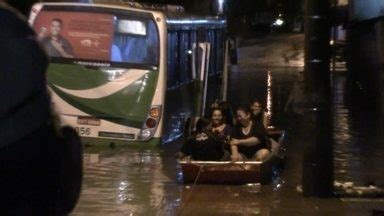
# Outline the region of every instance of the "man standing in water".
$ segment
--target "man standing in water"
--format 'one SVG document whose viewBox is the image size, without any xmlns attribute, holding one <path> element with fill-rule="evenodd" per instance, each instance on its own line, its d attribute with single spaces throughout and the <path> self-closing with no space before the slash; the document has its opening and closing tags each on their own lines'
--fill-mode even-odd
<svg viewBox="0 0 384 216">
<path fill-rule="evenodd" d="M 55 18 L 51 20 L 50 31 L 50 35 L 47 37 L 43 38 L 41 42 L 44 46 L 47 53 L 50 57 L 58 57 L 73 58 L 73 49 L 71 45 L 68 40 L 64 38 L 61 34 L 61 32 L 63 24 L 62 20 L 58 18 Z"/>
</svg>

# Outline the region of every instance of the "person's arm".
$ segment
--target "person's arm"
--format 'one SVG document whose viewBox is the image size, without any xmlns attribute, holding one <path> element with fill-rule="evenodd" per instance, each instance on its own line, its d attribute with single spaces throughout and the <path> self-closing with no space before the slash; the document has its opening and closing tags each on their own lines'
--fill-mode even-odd
<svg viewBox="0 0 384 216">
<path fill-rule="evenodd" d="M 230 143 L 231 146 L 236 146 L 240 145 L 245 146 L 254 146 L 259 144 L 260 143 L 261 143 L 259 139 L 255 137 L 248 137 L 250 138 L 242 139 L 232 139 Z"/>
<path fill-rule="evenodd" d="M 231 145 L 231 160 L 234 161 L 238 161 L 242 159 L 242 158 L 238 151 L 238 147 L 235 145 Z"/>
</svg>

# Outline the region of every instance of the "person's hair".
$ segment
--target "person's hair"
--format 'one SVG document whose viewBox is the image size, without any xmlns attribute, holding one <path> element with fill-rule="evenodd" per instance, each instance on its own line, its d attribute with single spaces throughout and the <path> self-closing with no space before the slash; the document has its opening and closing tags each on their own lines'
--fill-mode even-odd
<svg viewBox="0 0 384 216">
<path fill-rule="evenodd" d="M 58 22 L 62 25 L 61 26 L 63 25 L 63 21 L 59 18 L 54 18 L 50 21 L 53 22 Z"/>
<path fill-rule="evenodd" d="M 196 123 L 196 131 L 201 132 L 199 131 L 203 131 L 210 123 L 210 120 L 206 118 L 199 118 Z"/>
<path fill-rule="evenodd" d="M 254 103 L 258 103 L 261 107 L 262 110 L 266 109 L 265 108 L 264 104 L 259 100 L 253 100 L 250 104 L 251 107 Z"/>
<path fill-rule="evenodd" d="M 251 111 L 249 107 L 247 106 L 238 106 L 236 109 L 236 111 L 242 111 L 246 113 L 247 114 L 251 114 Z"/>
<path fill-rule="evenodd" d="M 223 120 L 225 118 L 225 114 L 223 110 L 222 109 L 218 107 L 215 107 L 211 109 L 210 112 L 209 117 L 212 118 L 214 112 L 216 111 L 220 111 L 223 117 Z"/>
<path fill-rule="evenodd" d="M 221 112 L 223 116 L 223 120 L 226 124 L 233 125 L 233 114 L 231 106 L 228 102 L 224 101 L 215 100 L 217 101 L 212 105 L 211 104 L 211 108 L 209 112 L 209 117 L 212 117 L 213 111 L 217 109 L 219 109 Z"/>
</svg>

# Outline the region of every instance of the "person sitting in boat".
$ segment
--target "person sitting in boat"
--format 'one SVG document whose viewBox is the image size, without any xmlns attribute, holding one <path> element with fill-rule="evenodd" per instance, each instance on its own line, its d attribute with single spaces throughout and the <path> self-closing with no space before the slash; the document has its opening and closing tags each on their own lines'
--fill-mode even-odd
<svg viewBox="0 0 384 216">
<path fill-rule="evenodd" d="M 256 100 L 254 100 L 250 105 L 251 112 L 251 116 L 253 121 L 262 123 L 266 129 L 269 125 L 269 117 L 264 107 L 260 101 Z"/>
<path fill-rule="evenodd" d="M 222 109 L 218 108 L 212 108 L 210 117 L 212 122 L 208 125 L 207 129 L 211 131 L 214 136 L 216 137 L 217 142 L 220 142 L 224 149 L 227 148 L 228 150 L 224 150 L 224 158 L 221 159 L 223 160 L 230 160 L 229 147 L 230 146 L 226 146 L 227 140 L 229 140 L 230 135 L 231 131 L 231 127 L 230 125 L 226 123 L 226 117 Z"/>
<path fill-rule="evenodd" d="M 256 100 L 255 100 L 250 104 L 251 116 L 252 120 L 255 122 L 261 123 L 264 127 L 267 130 L 270 125 L 270 118 L 268 114 L 265 110 L 264 106 L 260 101 Z M 275 154 L 280 146 L 280 145 L 276 140 L 269 136 L 268 137 L 267 142 L 270 147 L 270 152 L 273 154 Z M 268 132 L 266 131 L 265 131 L 266 133 Z"/>
<path fill-rule="evenodd" d="M 263 161 L 267 159 L 270 155 L 270 148 L 268 145 L 268 138 L 265 129 L 261 123 L 253 121 L 251 117 L 251 110 L 247 107 L 240 107 L 236 109 L 236 118 L 237 124 L 232 130 L 230 143 L 231 151 L 231 158 L 233 161 L 250 160 Z"/>
<path fill-rule="evenodd" d="M 223 145 L 211 131 L 206 128 L 210 123 L 209 119 L 204 118 L 200 118 L 196 123 L 196 130 L 186 140 L 180 151 L 177 156 L 180 160 L 187 160 L 189 159 L 201 161 L 220 161 L 224 156 L 224 150 Z"/>
</svg>

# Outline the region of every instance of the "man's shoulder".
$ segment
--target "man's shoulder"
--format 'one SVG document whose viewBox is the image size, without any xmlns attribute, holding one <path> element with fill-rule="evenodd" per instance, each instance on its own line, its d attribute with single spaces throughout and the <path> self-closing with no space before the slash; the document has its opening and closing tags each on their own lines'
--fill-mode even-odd
<svg viewBox="0 0 384 216">
<path fill-rule="evenodd" d="M 5 4 L 0 2 L 0 24 L 1 28 L 0 35 L 1 38 L 20 38 L 29 36 L 34 34 L 33 30 L 31 29 L 26 21 L 25 17 L 24 17 L 18 12 L 14 9 L 10 7 Z"/>
<path fill-rule="evenodd" d="M 15 9 L 7 5 L 7 4 L 0 1 L 0 16 L 3 17 L 7 16 L 11 17 L 15 17 L 20 16 L 17 14 L 19 14 Z"/>
</svg>

